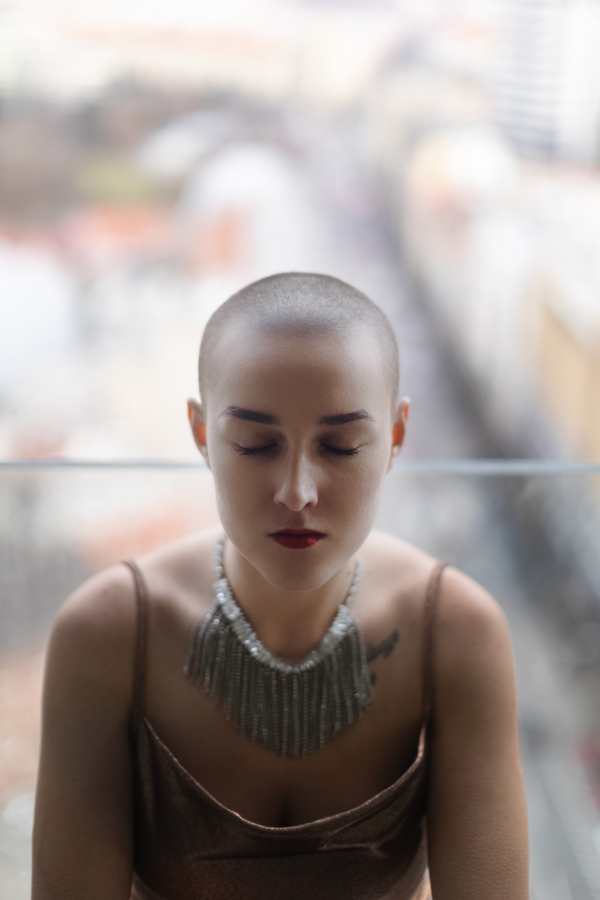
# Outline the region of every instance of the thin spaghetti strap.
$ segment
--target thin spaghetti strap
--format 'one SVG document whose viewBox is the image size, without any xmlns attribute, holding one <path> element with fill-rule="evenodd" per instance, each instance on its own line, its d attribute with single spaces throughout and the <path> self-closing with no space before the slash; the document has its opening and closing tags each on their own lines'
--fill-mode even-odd
<svg viewBox="0 0 600 900">
<path fill-rule="evenodd" d="M 126 560 L 122 563 L 127 566 L 133 574 L 136 594 L 137 619 L 134 664 L 131 716 L 131 725 L 132 737 L 136 738 L 143 713 L 144 703 L 145 670 L 148 634 L 149 607 L 148 592 L 146 584 L 138 564 L 132 560 Z"/>
<path fill-rule="evenodd" d="M 430 715 L 433 703 L 434 685 L 434 664 L 433 660 L 434 638 L 434 625 L 438 599 L 441 575 L 447 563 L 438 561 L 434 567 L 430 576 L 427 588 L 424 607 L 423 624 L 422 669 L 422 721 L 426 722 Z"/>
</svg>

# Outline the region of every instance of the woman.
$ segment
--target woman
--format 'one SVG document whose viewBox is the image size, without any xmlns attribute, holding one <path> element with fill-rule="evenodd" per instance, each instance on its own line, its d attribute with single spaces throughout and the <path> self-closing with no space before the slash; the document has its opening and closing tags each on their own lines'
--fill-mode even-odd
<svg viewBox="0 0 600 900">
<path fill-rule="evenodd" d="M 189 415 L 195 442 L 213 473 L 223 531 L 197 534 L 93 577 L 66 602 L 57 618 L 49 646 L 34 841 L 33 900 L 150 900 L 323 897 L 458 900 L 526 900 L 528 894 L 526 813 L 519 757 L 515 688 L 509 636 L 502 613 L 480 586 L 405 542 L 371 531 L 383 484 L 404 440 L 409 402 L 398 398 L 398 352 L 388 320 L 364 295 L 335 278 L 288 273 L 254 283 L 226 302 L 207 325 L 200 353 L 201 404 L 190 400 Z"/>
</svg>

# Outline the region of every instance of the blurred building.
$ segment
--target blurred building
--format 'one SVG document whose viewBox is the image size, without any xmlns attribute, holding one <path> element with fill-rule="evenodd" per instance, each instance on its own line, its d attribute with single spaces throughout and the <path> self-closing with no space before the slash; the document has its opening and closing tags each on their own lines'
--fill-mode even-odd
<svg viewBox="0 0 600 900">
<path fill-rule="evenodd" d="M 600 146 L 600 4 L 595 0 L 499 0 L 499 53 L 496 89 L 499 122 L 505 135 L 521 155 L 540 158 L 562 158 L 581 163 L 592 164 L 598 162 Z"/>
<path fill-rule="evenodd" d="M 541 169 L 530 174 L 530 200 L 537 219 L 543 221 L 543 238 L 546 251 L 540 259 L 537 276 L 532 284 L 529 297 L 536 335 L 536 371 L 540 399 L 559 429 L 568 452 L 600 461 L 600 176 L 591 172 Z"/>
<path fill-rule="evenodd" d="M 273 103 L 298 100 L 326 108 L 342 107 L 356 101 L 389 50 L 406 28 L 394 4 L 281 4 L 272 2 L 240 8 L 233 19 L 230 11 L 199 6 L 183 21 L 174 10 L 172 21 L 154 21 L 152 11 L 145 9 L 141 16 L 131 7 L 113 15 L 91 5 L 59 11 L 50 5 L 42 7 L 34 28 L 29 10 L 18 4 L 0 5 L 0 93 L 36 92 L 72 101 L 97 96 L 110 84 L 126 78 L 154 85 L 249 97 Z"/>
<path fill-rule="evenodd" d="M 489 425 L 507 452 L 545 456 L 564 455 L 600 459 L 600 248 L 600 173 L 564 163 L 523 161 L 494 125 L 494 104 L 483 80 L 431 70 L 420 64 L 404 65 L 385 78 L 370 103 L 369 150 L 379 168 L 406 265 L 434 313 L 479 401 Z M 530 133 L 541 155 L 548 133 L 532 119 Z"/>
</svg>

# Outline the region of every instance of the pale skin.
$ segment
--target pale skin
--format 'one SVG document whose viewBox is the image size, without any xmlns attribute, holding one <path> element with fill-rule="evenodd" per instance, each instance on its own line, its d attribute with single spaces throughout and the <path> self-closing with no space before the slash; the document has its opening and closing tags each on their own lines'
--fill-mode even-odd
<svg viewBox="0 0 600 900">
<path fill-rule="evenodd" d="M 190 400 L 189 416 L 195 442 L 214 474 L 221 519 L 226 532 L 225 569 L 236 596 L 264 644 L 283 657 L 303 657 L 321 638 L 349 587 L 358 550 L 366 565 L 355 608 L 367 644 L 374 650 L 370 668 L 376 677 L 373 705 L 361 721 L 342 737 L 303 760 L 282 759 L 248 742 L 182 673 L 190 631 L 212 603 L 213 550 L 220 531 L 203 532 L 158 550 L 138 560 L 151 590 L 151 610 L 145 714 L 158 734 L 187 770 L 219 801 L 251 821 L 274 827 L 304 823 L 354 807 L 396 780 L 415 758 L 421 711 L 421 636 L 424 590 L 435 560 L 409 544 L 371 530 L 384 480 L 403 443 L 408 413 L 406 397 L 393 407 L 373 337 L 353 332 L 347 339 L 256 336 L 250 343 L 234 328 L 224 337 L 223 364 L 210 389 L 207 409 Z M 33 900 L 129 900 L 132 869 L 131 752 L 128 733 L 135 629 L 135 598 L 130 571 L 118 565 L 89 580 L 65 603 L 56 621 L 48 650 L 43 732 L 34 835 Z M 509 634 L 500 608 L 480 586 L 450 567 L 443 575 L 436 626 L 434 727 L 432 735 L 427 837 L 433 900 L 526 900 L 528 896 L 528 836 L 518 742 L 516 694 Z M 284 527 L 315 529 L 327 536 L 309 549 L 284 549 L 269 536 Z M 324 419 L 356 412 L 369 414 L 344 423 L 323 424 Z M 240 409 L 263 414 L 263 422 L 240 417 Z"/>
</svg>

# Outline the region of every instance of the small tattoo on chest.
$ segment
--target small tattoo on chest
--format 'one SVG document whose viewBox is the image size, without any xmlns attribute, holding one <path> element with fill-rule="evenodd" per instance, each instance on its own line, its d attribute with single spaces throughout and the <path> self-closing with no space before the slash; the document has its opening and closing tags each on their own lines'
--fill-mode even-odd
<svg viewBox="0 0 600 900">
<path fill-rule="evenodd" d="M 387 659 L 393 651 L 396 644 L 399 640 L 400 636 L 398 630 L 394 628 L 394 631 L 387 636 L 377 645 L 368 644 L 366 654 L 367 663 L 371 662 L 380 656 Z"/>
</svg>

